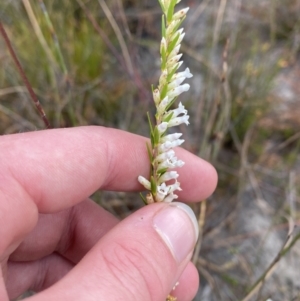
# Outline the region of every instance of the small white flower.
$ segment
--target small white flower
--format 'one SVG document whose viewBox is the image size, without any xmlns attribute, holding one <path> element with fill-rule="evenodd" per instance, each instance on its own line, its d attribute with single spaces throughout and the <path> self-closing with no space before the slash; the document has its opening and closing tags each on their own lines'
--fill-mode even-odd
<svg viewBox="0 0 300 301">
<path fill-rule="evenodd" d="M 169 141 L 167 141 L 164 143 L 160 145 L 159 145 L 158 149 L 160 153 L 163 152 L 165 152 L 171 149 L 172 148 L 176 147 L 180 145 L 185 141 L 183 140 L 178 139 L 171 142 Z"/>
<path fill-rule="evenodd" d="M 171 149 L 172 147 L 172 143 L 174 142 L 167 141 L 164 143 L 159 145 L 158 148 L 158 149 L 160 153 L 165 152 Z"/>
<path fill-rule="evenodd" d="M 186 78 L 190 78 L 194 76 L 190 73 L 190 69 L 188 68 L 186 68 L 185 71 L 177 73 L 172 76 L 172 81 L 182 77 Z"/>
<path fill-rule="evenodd" d="M 173 200 L 178 198 L 179 197 L 175 194 L 171 193 L 164 199 L 164 202 L 168 203 L 173 201 Z"/>
<path fill-rule="evenodd" d="M 180 101 L 178 108 L 173 110 L 169 111 L 169 113 L 173 113 L 172 118 L 174 118 L 181 114 L 187 115 L 188 112 L 182 104 Z"/>
<path fill-rule="evenodd" d="M 182 167 L 185 163 L 181 160 L 177 160 L 177 157 L 172 157 L 174 158 L 167 159 L 159 164 L 158 166 L 158 170 L 160 170 L 166 168 L 171 168 Z"/>
<path fill-rule="evenodd" d="M 162 139 L 161 137 L 161 142 L 172 141 L 179 139 L 182 135 L 182 133 L 173 133 L 175 134 L 171 134 L 164 136 Z"/>
<path fill-rule="evenodd" d="M 168 123 L 167 122 L 163 122 L 157 126 L 159 133 L 163 133 L 167 130 L 168 126 Z"/>
<path fill-rule="evenodd" d="M 182 93 L 188 91 L 190 87 L 190 85 L 188 84 L 184 84 L 179 86 L 175 88 L 174 88 L 168 93 L 168 97 L 171 99 L 173 99 Z"/>
<path fill-rule="evenodd" d="M 182 78 L 178 78 L 172 81 L 168 84 L 168 91 L 169 91 L 174 88 L 178 87 L 185 79 L 185 77 L 180 77 Z"/>
<path fill-rule="evenodd" d="M 179 176 L 177 172 L 175 171 L 168 171 L 159 178 L 159 183 L 162 183 L 173 179 L 177 179 L 178 175 Z"/>
<path fill-rule="evenodd" d="M 168 159 L 170 159 L 174 157 L 175 155 L 175 151 L 173 150 L 168 150 L 170 151 L 161 154 L 156 157 L 155 161 L 158 162 L 162 162 Z"/>
<path fill-rule="evenodd" d="M 168 191 L 168 189 L 165 183 L 163 183 L 157 187 L 157 191 L 156 198 L 155 196 L 156 201 L 161 202 L 162 202 L 167 195 Z"/>
<path fill-rule="evenodd" d="M 176 180 L 174 184 L 170 185 L 169 186 L 169 193 L 171 193 L 175 191 L 175 190 L 182 191 L 181 186 L 180 188 L 180 183 Z"/>
<path fill-rule="evenodd" d="M 171 119 L 168 124 L 168 127 L 177 126 L 183 123 L 186 123 L 184 124 L 189 125 L 188 119 L 189 121 L 189 115 L 185 115 L 183 116 L 182 116 L 174 118 Z"/>
<path fill-rule="evenodd" d="M 151 190 L 151 185 L 149 181 L 145 178 L 143 176 L 139 176 L 138 179 L 139 183 L 143 185 L 147 190 Z"/>
</svg>

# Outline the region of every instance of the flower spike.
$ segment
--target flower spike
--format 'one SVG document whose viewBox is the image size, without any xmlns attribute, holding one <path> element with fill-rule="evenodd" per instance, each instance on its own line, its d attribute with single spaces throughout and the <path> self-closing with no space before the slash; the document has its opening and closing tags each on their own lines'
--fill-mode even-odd
<svg viewBox="0 0 300 301">
<path fill-rule="evenodd" d="M 187 111 L 180 101 L 176 109 L 170 109 L 177 97 L 184 92 L 189 91 L 190 85 L 183 83 L 185 79 L 193 76 L 188 68 L 181 72 L 176 73 L 182 64 L 180 51 L 181 43 L 185 35 L 183 28 L 178 29 L 185 18 L 189 8 L 185 8 L 178 11 L 174 12 L 176 6 L 181 0 L 158 0 L 163 11 L 162 24 L 162 37 L 160 46 L 161 64 L 161 74 L 157 88 L 153 90 L 153 97 L 156 108 L 156 124 L 151 126 L 151 146 L 147 146 L 151 165 L 151 172 L 149 180 L 142 176 L 138 176 L 138 180 L 149 192 L 144 199 L 149 204 L 155 202 L 170 202 L 179 197 L 173 192 L 182 190 L 177 179 L 179 175 L 174 169 L 183 166 L 184 162 L 176 158 L 174 148 L 182 144 L 185 140 L 181 139 L 182 133 L 167 134 L 168 128 L 183 124 L 189 125 L 189 116 Z"/>
</svg>

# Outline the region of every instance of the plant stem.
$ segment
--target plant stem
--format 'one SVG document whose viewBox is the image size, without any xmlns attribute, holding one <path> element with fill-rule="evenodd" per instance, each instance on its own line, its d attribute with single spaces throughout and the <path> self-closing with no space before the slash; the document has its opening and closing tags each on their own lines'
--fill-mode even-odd
<svg viewBox="0 0 300 301">
<path fill-rule="evenodd" d="M 38 99 L 37 96 L 33 90 L 32 86 L 30 84 L 18 58 L 14 50 L 5 30 L 1 21 L 0 22 L 0 32 L 6 44 L 10 54 L 18 70 L 19 74 L 20 74 L 25 85 L 28 90 L 29 93 L 44 123 L 46 128 L 50 128 L 50 124 L 43 109 L 41 104 Z"/>
</svg>

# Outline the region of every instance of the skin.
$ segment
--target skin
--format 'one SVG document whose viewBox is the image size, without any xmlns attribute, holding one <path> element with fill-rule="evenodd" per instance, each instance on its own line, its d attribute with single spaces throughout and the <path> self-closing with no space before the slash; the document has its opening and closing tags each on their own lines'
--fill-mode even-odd
<svg viewBox="0 0 300 301">
<path fill-rule="evenodd" d="M 179 301 L 192 300 L 199 286 L 198 271 L 188 259 L 178 265 L 148 221 L 168 204 L 155 204 L 144 207 L 121 222 L 89 199 L 90 195 L 98 189 L 116 191 L 138 191 L 143 190 L 137 180 L 138 175 L 148 176 L 149 172 L 149 163 L 145 146 L 146 138 L 114 129 L 98 127 L 81 127 L 79 128 L 49 130 L 4 136 L 0 137 L 0 260 L 1 264 L 0 277 L 0 300 L 7 301 L 18 296 L 28 289 L 40 292 L 29 299 L 33 301 L 60 300 L 129 300 L 164 300 L 176 281 L 180 283 L 171 294 L 177 296 Z M 183 190 L 179 195 L 180 201 L 197 202 L 207 197 L 214 191 L 217 181 L 216 171 L 209 163 L 178 147 L 176 156 L 187 163 L 180 169 L 179 181 Z M 145 221 L 136 227 L 136 220 Z"/>
</svg>

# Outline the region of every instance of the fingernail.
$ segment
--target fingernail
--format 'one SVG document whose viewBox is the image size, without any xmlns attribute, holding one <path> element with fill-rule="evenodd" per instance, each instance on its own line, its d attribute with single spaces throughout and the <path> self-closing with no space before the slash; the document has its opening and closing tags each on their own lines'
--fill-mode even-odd
<svg viewBox="0 0 300 301">
<path fill-rule="evenodd" d="M 198 237 L 198 233 L 199 233 L 197 220 L 191 208 L 185 204 L 176 202 L 168 204 L 170 205 L 163 209 L 156 214 L 153 219 L 153 224 L 155 229 L 169 248 L 177 262 L 180 263 L 189 255 L 194 247 Z"/>
</svg>

